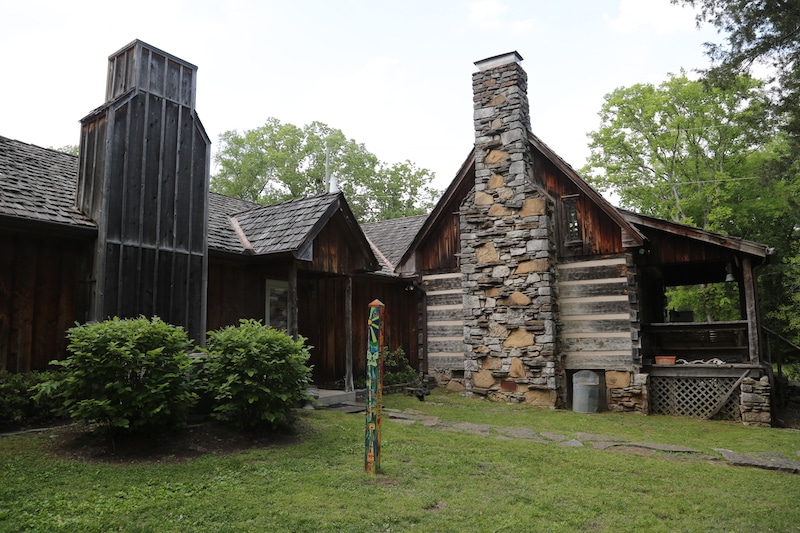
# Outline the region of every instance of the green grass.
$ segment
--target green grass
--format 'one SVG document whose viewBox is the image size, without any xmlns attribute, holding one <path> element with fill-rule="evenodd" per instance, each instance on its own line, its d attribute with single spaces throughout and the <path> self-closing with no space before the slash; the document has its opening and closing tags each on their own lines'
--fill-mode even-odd
<svg viewBox="0 0 800 533">
<path fill-rule="evenodd" d="M 386 408 L 412 409 L 450 421 L 492 425 L 490 436 L 437 430 L 417 424 L 405 425 L 386 419 L 383 427 L 382 474 L 374 476 L 363 473 L 363 416 L 327 411 L 300 412 L 298 443 L 289 445 L 273 445 L 228 455 L 210 455 L 188 461 L 145 464 L 87 463 L 61 458 L 52 453 L 52 439 L 47 433 L 0 438 L 0 531 L 252 532 L 298 532 L 627 531 L 800 531 L 800 475 L 729 466 L 707 461 L 679 461 L 663 455 L 645 457 L 587 447 L 575 448 L 498 437 L 494 428 L 521 427 L 571 436 L 578 432 L 606 434 L 634 441 L 686 445 L 711 454 L 717 446 L 742 452 L 775 451 L 794 457 L 800 448 L 800 432 L 775 429 L 745 428 L 735 424 L 675 418 L 609 414 L 588 415 L 494 403 L 435 392 L 424 402 L 395 394 L 384 399 Z"/>
</svg>

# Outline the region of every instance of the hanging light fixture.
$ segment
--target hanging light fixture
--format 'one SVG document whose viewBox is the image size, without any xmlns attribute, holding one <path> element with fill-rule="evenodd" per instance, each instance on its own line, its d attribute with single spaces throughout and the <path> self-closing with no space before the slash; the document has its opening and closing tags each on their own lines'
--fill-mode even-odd
<svg viewBox="0 0 800 533">
<path fill-rule="evenodd" d="M 732 282 L 736 280 L 733 274 L 733 269 L 732 265 L 729 261 L 726 265 L 725 269 L 726 273 L 725 282 Z"/>
</svg>

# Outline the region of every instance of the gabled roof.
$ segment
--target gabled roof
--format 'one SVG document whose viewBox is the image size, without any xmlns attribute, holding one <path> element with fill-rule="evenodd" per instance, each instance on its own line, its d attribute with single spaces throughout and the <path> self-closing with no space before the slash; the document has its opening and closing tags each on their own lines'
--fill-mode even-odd
<svg viewBox="0 0 800 533">
<path fill-rule="evenodd" d="M 643 215 L 626 210 L 618 209 L 619 213 L 623 216 L 632 224 L 643 227 L 654 229 L 692 239 L 713 245 L 744 253 L 761 258 L 765 258 L 773 253 L 774 249 L 766 245 L 701 229 L 695 227 Z"/>
<path fill-rule="evenodd" d="M 13 219 L 15 223 L 54 224 L 66 229 L 95 231 L 95 224 L 74 206 L 77 182 L 78 157 L 6 138 L 0 136 L 0 211 L 0 217 Z"/>
<path fill-rule="evenodd" d="M 406 263 L 419 245 L 431 232 L 436 222 L 445 211 L 454 202 L 460 203 L 463 199 L 464 189 L 468 192 L 474 185 L 474 174 L 475 154 L 473 148 L 470 152 L 454 178 L 444 192 L 432 211 L 420 227 L 413 239 L 408 245 L 396 263 L 394 263 L 395 269 Z M 473 183 L 466 183 L 469 179 Z M 459 208 L 452 206 L 456 210 Z"/>
<path fill-rule="evenodd" d="M 372 255 L 369 247 L 342 193 L 331 193 L 250 209 L 235 215 L 230 219 L 234 228 L 238 226 L 242 230 L 238 232 L 242 248 L 258 255 L 265 255 L 289 253 L 299 259 L 311 259 L 313 241 L 335 212 L 341 209 L 349 223 L 350 229 L 362 237 L 364 248 Z"/>
<path fill-rule="evenodd" d="M 594 203 L 619 226 L 623 233 L 623 241 L 628 246 L 642 246 L 646 240 L 644 236 L 619 213 L 617 209 L 592 187 L 561 157 L 529 130 L 528 135 L 529 143 L 562 172 L 564 176 L 568 179 L 588 198 Z"/>
<path fill-rule="evenodd" d="M 427 219 L 429 215 L 419 215 L 364 224 L 362 228 L 374 251 L 379 260 L 382 274 L 393 274 L 398 263 Z"/>
</svg>

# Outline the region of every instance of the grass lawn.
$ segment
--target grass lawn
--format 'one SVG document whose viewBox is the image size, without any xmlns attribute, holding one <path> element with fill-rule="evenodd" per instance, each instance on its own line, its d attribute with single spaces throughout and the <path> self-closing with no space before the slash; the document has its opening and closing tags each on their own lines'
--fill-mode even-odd
<svg viewBox="0 0 800 533">
<path fill-rule="evenodd" d="M 648 456 L 502 437 L 497 428 L 519 427 L 571 437 L 578 433 L 604 434 L 632 441 L 684 445 L 715 456 L 714 448 L 726 448 L 741 452 L 779 452 L 794 458 L 800 449 L 800 431 L 747 428 L 732 423 L 605 413 L 589 415 L 488 402 L 435 391 L 424 403 L 398 394 L 385 397 L 385 408 L 418 411 L 447 421 L 491 425 L 488 435 L 449 431 L 384 419 L 381 475 L 373 476 L 363 473 L 364 416 L 325 410 L 299 412 L 298 431 L 290 444 L 282 440 L 233 453 L 211 454 L 189 459 L 167 456 L 155 461 L 84 461 L 57 452 L 59 431 L 0 438 L 0 531 L 251 532 L 393 532 L 664 531 L 733 532 L 800 531 L 800 475 L 732 466 L 705 459 L 682 460 L 665 453 Z"/>
</svg>

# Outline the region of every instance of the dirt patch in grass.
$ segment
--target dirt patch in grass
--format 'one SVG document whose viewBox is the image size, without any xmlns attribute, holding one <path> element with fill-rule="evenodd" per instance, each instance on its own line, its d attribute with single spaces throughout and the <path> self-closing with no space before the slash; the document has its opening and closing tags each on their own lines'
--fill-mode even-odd
<svg viewBox="0 0 800 533">
<path fill-rule="evenodd" d="M 239 431 L 216 422 L 204 422 L 173 431 L 149 435 L 118 436 L 111 438 L 100 432 L 81 426 L 72 426 L 58 429 L 50 435 L 52 442 L 51 451 L 57 455 L 88 462 L 133 463 L 152 463 L 179 462 L 209 454 L 225 454 L 272 445 L 289 445 L 297 442 L 297 430 L 285 428 L 270 432 L 251 433 Z"/>
</svg>

